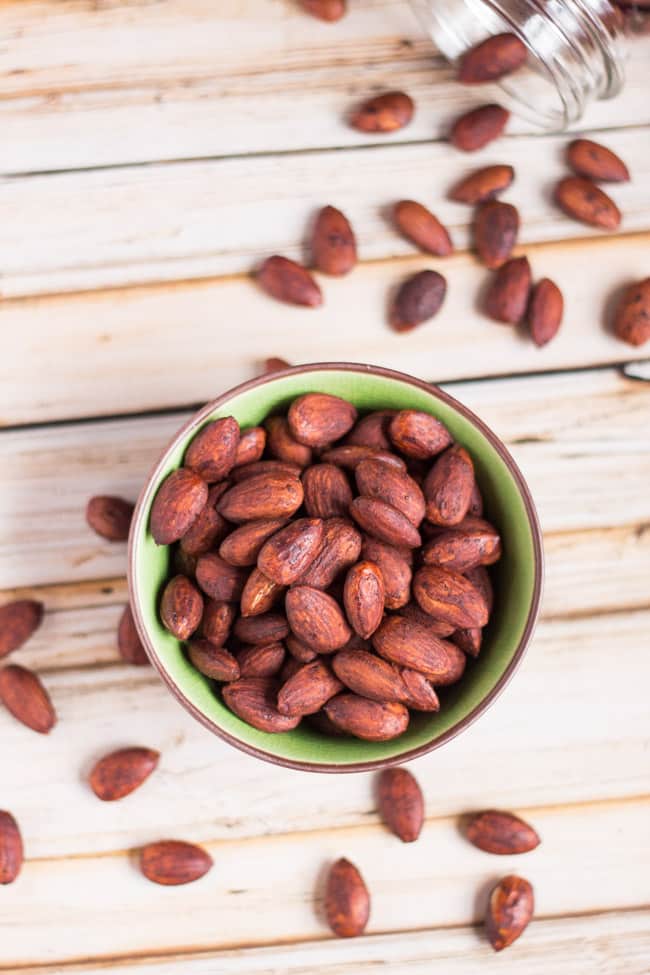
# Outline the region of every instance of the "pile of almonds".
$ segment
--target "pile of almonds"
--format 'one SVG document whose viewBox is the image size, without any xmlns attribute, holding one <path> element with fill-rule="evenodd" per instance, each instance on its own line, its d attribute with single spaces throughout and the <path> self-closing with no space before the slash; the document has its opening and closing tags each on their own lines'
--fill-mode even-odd
<svg viewBox="0 0 650 975">
<path fill-rule="evenodd" d="M 288 732 L 309 715 L 325 733 L 347 733 L 372 742 L 392 739 L 406 731 L 411 711 L 438 711 L 437 689 L 457 682 L 465 671 L 466 655 L 477 656 L 492 607 L 492 588 L 485 567 L 501 557 L 500 534 L 484 518 L 471 458 L 434 416 L 414 410 L 381 410 L 359 418 L 352 403 L 332 395 L 314 392 L 296 398 L 285 415 L 268 416 L 264 426 L 242 431 L 233 416 L 205 424 L 188 446 L 182 467 L 167 475 L 152 504 L 149 529 L 158 545 L 178 544 L 175 575 L 166 584 L 160 601 L 160 617 L 167 630 L 187 645 L 188 658 L 202 674 L 222 684 L 221 695 L 227 706 L 247 723 L 267 732 Z"/>
</svg>

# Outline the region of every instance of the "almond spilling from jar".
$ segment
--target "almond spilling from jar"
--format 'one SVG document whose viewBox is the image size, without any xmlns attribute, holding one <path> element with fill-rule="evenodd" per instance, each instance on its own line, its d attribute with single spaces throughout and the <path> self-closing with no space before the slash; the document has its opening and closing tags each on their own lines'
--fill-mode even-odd
<svg viewBox="0 0 650 975">
<path fill-rule="evenodd" d="M 381 817 L 390 830 L 404 842 L 414 842 L 420 835 L 424 818 L 424 801 L 421 789 L 413 775 L 404 768 L 388 768 L 380 774 L 378 785 L 378 794 L 379 810 Z"/>
<path fill-rule="evenodd" d="M 450 140 L 455 147 L 462 151 L 471 152 L 479 150 L 500 136 L 503 132 L 510 118 L 510 113 L 497 104 L 488 104 L 472 110 L 459 117 L 454 123 L 450 133 Z"/>
<path fill-rule="evenodd" d="M 514 170 L 512 166 L 506 165 L 493 165 L 482 168 L 471 173 L 458 182 L 451 190 L 449 196 L 453 201 L 476 205 L 491 200 L 510 186 L 514 178 Z"/>
<path fill-rule="evenodd" d="M 579 138 L 570 143 L 567 150 L 567 161 L 577 175 L 599 182 L 624 182 L 630 180 L 630 173 L 624 162 L 611 150 L 600 144 L 588 139 Z"/>
<path fill-rule="evenodd" d="M 354 110 L 349 119 L 351 125 L 360 131 L 368 133 L 389 133 L 402 128 L 410 122 L 414 113 L 414 104 L 412 98 L 402 91 L 389 91 L 373 97 L 365 101 Z"/>
<path fill-rule="evenodd" d="M 393 211 L 394 222 L 403 235 L 414 243 L 417 247 L 426 252 L 438 256 L 447 256 L 453 252 L 453 245 L 448 231 L 435 215 L 420 203 L 410 200 L 403 200 L 394 205 Z"/>
<path fill-rule="evenodd" d="M 513 33 L 501 33 L 490 37 L 471 48 L 461 57 L 457 77 L 460 82 L 466 84 L 480 84 L 495 81 L 520 69 L 527 61 L 527 48 L 523 41 Z"/>
<path fill-rule="evenodd" d="M 347 859 L 338 859 L 331 867 L 327 877 L 325 896 L 325 911 L 329 926 L 337 937 L 355 937 L 362 934 L 368 923 L 370 911 L 370 896 L 359 870 Z"/>
</svg>

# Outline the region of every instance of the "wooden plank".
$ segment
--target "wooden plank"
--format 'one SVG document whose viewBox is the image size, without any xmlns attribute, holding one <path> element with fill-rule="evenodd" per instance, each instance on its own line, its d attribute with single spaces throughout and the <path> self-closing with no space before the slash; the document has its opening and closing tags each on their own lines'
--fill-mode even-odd
<svg viewBox="0 0 650 975">
<path fill-rule="evenodd" d="M 495 859 L 476 850 L 462 838 L 453 819 L 428 822 L 418 844 L 405 845 L 376 826 L 205 844 L 215 858 L 215 867 L 202 881 L 178 890 L 157 888 L 141 877 L 127 851 L 107 856 L 28 861 L 5 906 L 2 919 L 3 959 L 4 966 L 89 959 L 138 953 L 221 948 L 323 938 L 327 932 L 319 912 L 324 866 L 343 853 L 351 856 L 363 871 L 373 902 L 368 934 L 471 923 L 484 915 L 486 894 L 497 875 L 522 869 L 535 886 L 537 917 L 638 907 L 646 902 L 650 850 L 645 837 L 650 801 L 638 801 L 534 810 L 534 820 L 544 838 L 543 845 L 528 855 L 525 864 L 515 858 Z M 589 868 L 585 870 L 585 851 L 598 847 L 598 856 L 589 855 Z M 617 842 L 602 843 L 602 837 L 615 833 Z M 149 835 L 159 835 L 158 825 L 149 825 Z"/>
<path fill-rule="evenodd" d="M 2 276 L 1 295 L 11 297 L 248 272 L 270 252 L 304 260 L 307 226 L 319 207 L 332 202 L 348 213 L 357 234 L 361 259 L 374 260 L 414 254 L 414 246 L 396 234 L 385 212 L 404 193 L 429 205 L 449 227 L 458 249 L 469 247 L 472 208 L 445 199 L 449 187 L 466 171 L 478 165 L 444 142 L 395 146 L 225 159 L 15 178 L 0 182 Z M 552 185 L 566 171 L 563 157 L 566 135 L 541 135 L 534 139 L 508 138 L 483 153 L 485 162 L 511 162 L 518 176 L 507 198 L 518 207 L 522 218 L 521 241 L 523 245 L 566 238 L 601 237 L 603 232 L 564 217 L 552 200 Z M 626 232 L 650 230 L 650 163 L 644 126 L 612 132 L 609 144 L 628 162 L 635 179 L 611 190 L 624 216 Z M 16 242 L 15 227 L 21 226 L 20 241 Z M 360 172 L 363 176 L 363 196 L 359 192 Z M 446 261 L 433 261 L 442 268 Z"/>
<path fill-rule="evenodd" d="M 345 359 L 389 366 L 437 381 L 628 361 L 633 350 L 613 336 L 605 326 L 607 304 L 626 282 L 646 276 L 650 235 L 621 237 L 527 248 L 536 277 L 551 276 L 563 287 L 566 299 L 565 326 L 551 344 L 540 350 L 515 330 L 489 322 L 476 308 L 476 297 L 487 276 L 468 254 L 449 258 L 443 264 L 449 287 L 445 305 L 436 319 L 408 334 L 394 334 L 386 324 L 388 295 L 395 284 L 413 272 L 443 263 L 420 258 L 367 264 L 342 281 L 324 281 L 326 303 L 317 311 L 286 306 L 269 299 L 246 278 L 0 303 L 0 326 L 4 339 L 4 354 L 0 359 L 0 423 L 7 424 L 136 411 L 205 401 L 256 373 L 260 358 L 277 354 L 295 362 Z M 589 269 L 598 268 L 597 283 Z"/>
<path fill-rule="evenodd" d="M 453 385 L 449 390 L 478 413 L 508 443 L 528 479 L 547 533 L 624 528 L 623 533 L 580 541 L 574 558 L 567 560 L 564 540 L 551 543 L 553 565 L 564 581 L 581 571 L 580 547 L 584 544 L 595 594 L 582 596 L 585 609 L 603 600 L 606 607 L 616 606 L 621 593 L 611 592 L 608 557 L 629 556 L 631 571 L 646 555 L 648 541 L 642 527 L 650 517 L 646 487 L 650 473 L 650 445 L 647 428 L 650 387 L 618 375 L 613 369 L 590 372 Z M 0 435 L 0 462 L 5 473 L 5 487 L 0 497 L 0 588 L 123 577 L 126 569 L 126 546 L 101 540 L 87 527 L 84 514 L 87 501 L 93 494 L 115 494 L 135 500 L 152 464 L 188 414 L 176 414 L 7 431 Z M 642 576 L 626 590 L 633 605 L 642 595 Z M 162 388 L 156 371 L 142 376 Z M 562 586 L 550 598 L 562 605 Z M 120 382 L 118 390 L 126 396 L 130 385 Z M 506 331 L 495 326 L 495 339 Z"/>
<path fill-rule="evenodd" d="M 136 958 L 106 963 L 119 975 L 215 975 L 239 975 L 245 969 L 247 975 L 312 975 L 317 971 L 322 975 L 357 975 L 359 971 L 389 975 L 428 975 L 438 965 L 448 975 L 474 975 L 479 970 L 487 975 L 520 975 L 522 969 L 529 975 L 547 975 L 550 968 L 556 975 L 574 975 L 587 967 L 600 975 L 647 975 L 647 962 L 650 955 L 650 910 L 635 910 L 623 912 L 533 921 L 522 938 L 507 952 L 497 955 L 488 949 L 481 930 L 474 927 L 431 930 L 306 943 L 287 946 L 161 957 L 151 960 Z M 100 965 L 74 967 L 74 975 L 103 975 L 107 967 Z M 21 969 L 21 975 L 49 975 L 51 967 Z"/>
<path fill-rule="evenodd" d="M 92 669 L 47 670 L 51 660 L 44 654 L 40 665 L 28 649 L 14 655 L 17 662 L 29 658 L 37 666 L 57 708 L 59 723 L 47 739 L 30 732 L 1 710 L 0 739 L 3 743 L 3 805 L 13 810 L 21 822 L 29 855 L 37 859 L 105 853 L 144 842 L 153 836 L 177 835 L 198 841 L 232 839 L 281 832 L 358 827 L 376 820 L 372 775 L 305 775 L 266 764 L 239 752 L 212 736 L 178 705 L 152 670 L 118 665 Z M 479 807 L 517 807 L 637 796 L 646 792 L 649 721 L 647 703 L 649 609 L 593 617 L 542 622 L 520 672 L 498 703 L 472 728 L 439 750 L 411 764 L 425 792 L 430 817 L 451 816 Z M 136 743 L 161 750 L 161 767 L 140 792 L 110 807 L 98 801 L 84 782 L 93 761 L 112 749 Z M 65 810 L 65 815 L 43 816 L 43 794 L 52 810 Z"/>
</svg>

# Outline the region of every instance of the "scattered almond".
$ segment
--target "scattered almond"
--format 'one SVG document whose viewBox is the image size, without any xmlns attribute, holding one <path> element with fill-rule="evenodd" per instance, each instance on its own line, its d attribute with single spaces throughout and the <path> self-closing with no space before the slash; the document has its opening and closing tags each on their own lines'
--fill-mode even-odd
<svg viewBox="0 0 650 975">
<path fill-rule="evenodd" d="M 570 143 L 567 150 L 567 161 L 577 175 L 599 182 L 622 182 L 629 181 L 630 177 L 629 170 L 623 161 L 611 150 L 600 144 L 588 139 L 579 138 Z"/>
<path fill-rule="evenodd" d="M 450 134 L 450 140 L 455 147 L 462 151 L 469 152 L 477 151 L 496 139 L 502 134 L 510 118 L 510 114 L 507 110 L 496 104 L 488 104 L 472 110 L 462 115 L 454 122 Z"/>
<path fill-rule="evenodd" d="M 151 749 L 139 747 L 132 747 L 118 750 L 106 755 L 95 764 L 89 776 L 89 783 L 94 793 L 103 801 L 113 801 L 121 799 L 139 788 L 157 767 L 160 756 L 159 752 Z"/>
<path fill-rule="evenodd" d="M 347 274 L 355 265 L 357 261 L 357 255 L 355 235 L 348 220 L 341 211 L 331 206 L 325 206 L 319 213 L 316 219 L 312 235 L 312 253 L 316 268 L 324 273 L 337 276 Z"/>
<path fill-rule="evenodd" d="M 614 331 L 618 338 L 634 346 L 640 346 L 650 339 L 650 277 L 631 285 L 626 289 L 617 306 L 614 318 Z"/>
<path fill-rule="evenodd" d="M 204 876 L 213 866 L 213 859 L 207 852 L 197 845 L 181 841 L 167 840 L 149 844 L 140 850 L 140 868 L 145 877 L 155 883 L 168 886 L 186 884 L 197 880 Z"/>
<path fill-rule="evenodd" d="M 130 525 L 134 509 L 134 504 L 119 497 L 111 496 L 95 496 L 89 500 L 86 510 L 86 519 L 89 526 L 100 536 L 110 541 L 127 541 L 129 533 Z"/>
<path fill-rule="evenodd" d="M 16 820 L 8 811 L 0 810 L 0 885 L 7 885 L 13 883 L 17 878 L 21 870 L 23 862 L 23 846 L 21 834 Z"/>
<path fill-rule="evenodd" d="M 538 347 L 542 347 L 552 340 L 559 330 L 563 318 L 564 304 L 562 292 L 552 280 L 545 278 L 539 281 L 533 288 L 531 293 L 527 311 L 527 321 L 531 336 L 534 342 Z"/>
<path fill-rule="evenodd" d="M 395 131 L 402 128 L 410 122 L 414 113 L 414 103 L 408 95 L 400 91 L 391 91 L 372 97 L 357 107 L 351 115 L 349 121 L 352 126 L 360 131 L 370 133 L 386 133 Z"/>
<path fill-rule="evenodd" d="M 532 918 L 534 910 L 534 898 L 533 889 L 528 880 L 512 875 L 503 878 L 493 889 L 490 895 L 485 924 L 487 937 L 495 951 L 500 951 L 509 946 L 521 935 Z"/>
<path fill-rule="evenodd" d="M 278 255 L 274 255 L 263 262 L 256 274 L 257 281 L 265 292 L 277 300 L 291 304 L 310 307 L 317 307 L 321 305 L 323 300 L 321 290 L 314 278 L 304 267 L 289 259 Z"/>
<path fill-rule="evenodd" d="M 484 309 L 487 315 L 495 321 L 507 324 L 517 324 L 523 320 L 528 304 L 531 286 L 531 271 L 529 263 L 526 257 L 520 257 L 509 260 L 496 271 L 485 296 L 484 303 Z"/>
<path fill-rule="evenodd" d="M 612 231 L 618 229 L 621 221 L 621 214 L 618 208 L 608 195 L 588 179 L 576 176 L 568 176 L 559 181 L 555 189 L 555 200 L 561 209 L 569 216 L 583 223 Z"/>
<path fill-rule="evenodd" d="M 485 852 L 501 855 L 519 854 L 531 851 L 539 845 L 540 839 L 535 830 L 527 823 L 511 813 L 491 810 L 476 814 L 471 818 L 466 827 L 466 835 L 470 842 Z"/>
<path fill-rule="evenodd" d="M 118 625 L 117 642 L 120 655 L 125 662 L 137 666 L 145 666 L 149 664 L 149 659 L 143 646 L 137 631 L 130 606 L 125 606 Z"/>
<path fill-rule="evenodd" d="M 359 871 L 348 859 L 338 859 L 331 867 L 327 879 L 325 898 L 325 911 L 330 928 L 339 937 L 355 937 L 362 934 L 368 923 L 370 911 L 370 899 L 368 891 Z"/>
<path fill-rule="evenodd" d="M 387 768 L 379 775 L 378 790 L 379 812 L 387 827 L 404 842 L 414 842 L 420 834 L 424 818 L 424 801 L 421 789 L 413 775 L 404 768 Z"/>
<path fill-rule="evenodd" d="M 437 272 L 430 270 L 425 270 L 415 274 L 402 283 L 394 299 L 390 312 L 390 323 L 393 329 L 400 332 L 409 331 L 435 316 L 440 309 L 445 298 L 447 285 L 444 277 Z"/>
<path fill-rule="evenodd" d="M 509 187 L 512 183 L 514 178 L 514 170 L 512 166 L 506 165 L 493 165 L 482 168 L 471 173 L 458 182 L 452 189 L 449 195 L 452 200 L 473 205 L 480 204 L 492 199 Z"/>
<path fill-rule="evenodd" d="M 501 33 L 490 37 L 469 49 L 461 58 L 457 77 L 460 82 L 466 84 L 479 84 L 495 81 L 516 71 L 526 63 L 528 53 L 527 48 L 522 39 L 511 33 Z"/>
<path fill-rule="evenodd" d="M 452 253 L 453 245 L 448 231 L 444 226 L 428 209 L 418 202 L 410 200 L 403 200 L 394 205 L 393 215 L 395 223 L 402 234 L 417 245 L 422 250 L 437 256 L 446 256 Z"/>
<path fill-rule="evenodd" d="M 491 200 L 479 206 L 474 219 L 474 242 L 479 258 L 488 268 L 493 269 L 500 267 L 508 260 L 516 243 L 519 227 L 519 216 L 516 208 L 510 204 L 497 200 Z"/>
<path fill-rule="evenodd" d="M 0 658 L 4 657 L 21 647 L 40 626 L 43 615 L 43 604 L 38 601 L 29 599 L 22 599 L 8 603 L 0 608 Z"/>
<path fill-rule="evenodd" d="M 46 734 L 53 728 L 56 722 L 56 714 L 48 694 L 37 675 L 27 668 L 16 665 L 9 665 L 0 671 L 0 700 L 15 718 L 31 729 L 39 733 Z"/>
</svg>

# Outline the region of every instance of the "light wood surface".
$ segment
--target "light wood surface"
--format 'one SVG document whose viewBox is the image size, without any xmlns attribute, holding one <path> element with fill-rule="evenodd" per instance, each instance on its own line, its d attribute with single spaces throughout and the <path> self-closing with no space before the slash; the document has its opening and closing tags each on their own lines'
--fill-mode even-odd
<svg viewBox="0 0 650 975">
<path fill-rule="evenodd" d="M 41 630 L 12 659 L 40 672 L 60 719 L 50 737 L 37 736 L 0 711 L 0 807 L 11 809 L 22 826 L 27 860 L 18 882 L 0 889 L 0 973 L 141 975 L 430 973 L 473 975 L 478 972 L 640 975 L 650 972 L 648 781 L 650 642 L 650 384 L 621 374 L 621 366 L 648 356 L 611 336 L 611 303 L 629 281 L 650 274 L 649 37 L 631 45 L 625 92 L 614 101 L 594 103 L 577 127 L 622 153 L 634 179 L 610 190 L 625 214 L 619 235 L 605 235 L 567 220 L 550 202 L 568 136 L 541 134 L 514 118 L 504 139 L 471 158 L 444 142 L 450 119 L 476 101 L 424 37 L 406 0 L 350 0 L 348 17 L 330 26 L 303 15 L 294 0 L 157 0 L 1 0 L 0 14 L 0 604 L 19 595 L 42 599 L 47 610 Z M 543 528 L 547 573 L 541 622 L 521 671 L 495 707 L 461 737 L 411 765 L 424 790 L 428 817 L 419 843 L 406 847 L 384 830 L 377 816 L 372 775 L 308 775 L 265 765 L 218 742 L 175 703 L 152 669 L 125 667 L 117 653 L 114 630 L 126 599 L 125 546 L 101 541 L 85 525 L 84 505 L 95 492 L 135 498 L 150 466 L 192 408 L 256 373 L 271 354 L 296 362 L 340 360 L 380 363 L 438 382 L 477 413 L 504 439 L 531 486 Z M 476 301 L 487 275 L 471 255 L 470 210 L 446 200 L 447 189 L 464 171 L 489 162 L 513 162 L 518 176 L 507 196 L 522 212 L 521 245 L 538 277 L 554 277 L 565 293 L 566 320 L 556 340 L 540 351 L 522 333 L 485 320 Z M 308 220 L 324 202 L 346 209 L 358 234 L 362 264 L 344 280 L 323 279 L 326 304 L 316 312 L 278 305 L 260 293 L 249 272 L 271 251 L 304 258 Z M 364 872 L 374 903 L 367 935 L 354 941 L 332 940 L 322 916 L 322 872 L 340 854 L 352 858 Z M 489 885 L 508 872 L 520 872 L 535 885 L 537 918 L 516 945 L 498 957 L 489 950 L 480 927 Z M 167 890 L 145 882 L 134 863 L 138 845 L 167 835 L 203 843 L 216 860 L 213 871 L 194 886 Z M 458 831 L 463 813 L 492 806 L 518 810 L 539 829 L 543 845 L 523 858 L 494 858 L 471 847 Z M 161 766 L 140 791 L 112 806 L 98 802 L 85 780 L 95 758 L 128 743 L 160 748 Z M 438 318 L 408 335 L 395 335 L 386 325 L 387 299 L 399 280 L 426 266 L 446 274 L 449 294 Z M 446 260 L 422 257 L 392 231 L 385 208 L 405 196 L 423 200 L 450 226 L 458 252 Z M 345 125 L 345 114 L 356 100 L 386 87 L 407 89 L 418 102 L 413 125 L 387 138 L 361 135 Z"/>
</svg>

